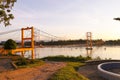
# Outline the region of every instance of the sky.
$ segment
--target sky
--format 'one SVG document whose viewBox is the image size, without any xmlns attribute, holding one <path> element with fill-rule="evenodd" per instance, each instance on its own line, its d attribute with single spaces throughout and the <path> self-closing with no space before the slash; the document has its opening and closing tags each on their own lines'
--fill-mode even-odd
<svg viewBox="0 0 120 80">
<path fill-rule="evenodd" d="M 115 20 L 113 20 L 113 18 L 120 17 L 120 0 L 17 0 L 13 9 L 12 10 L 13 15 L 14 13 L 15 19 L 11 21 L 12 26 L 4 27 L 2 24 L 1 27 L 0 32 L 9 31 L 7 30 L 12 30 L 24 27 L 29 27 L 34 26 L 34 27 L 47 32 L 53 35 L 64 38 L 65 39 L 85 39 L 86 37 L 86 32 L 92 32 L 92 38 L 95 39 L 99 39 L 108 40 L 112 39 L 112 40 L 116 39 L 120 39 L 120 22 Z"/>
</svg>

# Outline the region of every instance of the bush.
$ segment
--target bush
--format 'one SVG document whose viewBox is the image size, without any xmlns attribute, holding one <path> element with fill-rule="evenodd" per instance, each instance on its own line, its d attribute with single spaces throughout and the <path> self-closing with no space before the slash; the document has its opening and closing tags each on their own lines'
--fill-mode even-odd
<svg viewBox="0 0 120 80">
<path fill-rule="evenodd" d="M 22 57 L 21 57 L 14 63 L 20 68 L 25 67 L 23 68 L 27 67 L 31 67 L 43 65 L 45 63 L 41 60 L 35 59 L 29 59 Z"/>
<path fill-rule="evenodd" d="M 10 52 L 9 51 L 7 55 L 9 56 L 13 56 L 14 55 Z"/>
<path fill-rule="evenodd" d="M 21 57 L 21 59 L 20 57 L 16 63 L 16 65 L 20 66 L 25 65 L 29 64 L 28 63 L 26 58 Z"/>
<path fill-rule="evenodd" d="M 44 59 L 42 60 L 55 61 L 59 61 L 72 62 L 85 62 L 87 60 L 91 60 L 91 57 L 87 56 L 88 57 L 82 57 L 81 55 L 76 57 L 68 56 L 58 55 L 60 56 L 49 56 L 41 59 Z"/>
<path fill-rule="evenodd" d="M 18 56 L 20 55 L 12 54 L 12 52 L 10 50 L 7 55 L 6 53 L 5 56 Z"/>
<path fill-rule="evenodd" d="M 17 45 L 15 41 L 11 39 L 9 39 L 5 42 L 4 47 L 4 49 L 10 50 L 11 49 L 16 49 Z"/>
</svg>

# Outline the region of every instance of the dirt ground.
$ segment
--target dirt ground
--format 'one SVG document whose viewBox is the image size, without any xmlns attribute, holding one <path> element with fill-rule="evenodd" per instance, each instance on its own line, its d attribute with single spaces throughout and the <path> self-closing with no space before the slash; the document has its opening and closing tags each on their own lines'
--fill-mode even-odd
<svg viewBox="0 0 120 80">
<path fill-rule="evenodd" d="M 14 69 L 12 65 L 11 64 L 12 60 L 10 59 L 0 59 L 0 72 L 2 72 L 12 70 Z"/>
<path fill-rule="evenodd" d="M 27 68 L 10 71 L 8 71 L 6 72 L 7 71 L 0 73 L 0 80 L 46 80 L 50 78 L 53 74 L 63 67 L 66 66 L 66 63 L 60 62 L 49 62 L 44 65 L 32 68 Z"/>
</svg>

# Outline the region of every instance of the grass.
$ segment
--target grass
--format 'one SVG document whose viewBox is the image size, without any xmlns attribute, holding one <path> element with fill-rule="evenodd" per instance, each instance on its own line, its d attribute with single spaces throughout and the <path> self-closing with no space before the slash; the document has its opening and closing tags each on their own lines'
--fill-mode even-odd
<svg viewBox="0 0 120 80">
<path fill-rule="evenodd" d="M 85 65 L 85 63 L 84 62 L 88 60 L 91 60 L 91 57 L 87 56 L 88 57 L 76 56 L 78 57 L 66 56 L 61 55 L 57 56 L 49 56 L 41 59 L 43 60 L 54 61 L 58 61 L 67 62 L 67 66 L 61 69 L 52 76 L 49 80 L 90 80 L 86 78 L 77 72 L 78 68 L 81 66 Z"/>
<path fill-rule="evenodd" d="M 55 61 L 69 62 L 84 62 L 88 60 L 91 60 L 91 57 L 87 56 L 87 57 L 80 56 L 82 55 L 75 57 L 71 56 L 67 56 L 60 55 L 56 56 L 50 56 L 43 58 L 42 59 L 42 60 Z"/>
<path fill-rule="evenodd" d="M 42 60 L 55 61 L 62 61 L 67 63 L 67 66 L 57 71 L 54 75 L 49 78 L 49 80 L 90 80 L 86 78 L 77 72 L 78 68 L 81 66 L 85 65 L 85 63 L 81 63 L 92 58 L 88 57 L 84 57 L 80 56 L 76 57 L 72 57 L 66 56 L 68 57 L 64 56 L 50 56 L 52 57 L 48 56 L 50 57 L 44 57 L 46 58 L 32 60 L 24 58 L 19 58 L 16 63 L 16 64 L 18 67 L 19 68 L 26 68 L 30 67 L 39 66 L 44 64 L 44 61 Z M 74 62 L 71 62 L 72 61 Z"/>
<path fill-rule="evenodd" d="M 86 78 L 80 74 L 75 70 L 79 69 L 77 68 L 84 65 L 84 63 L 74 62 L 68 62 L 66 67 L 65 67 L 61 69 L 48 80 L 90 80 Z"/>
<path fill-rule="evenodd" d="M 67 66 L 59 70 L 52 76 L 51 76 L 49 80 L 90 80 L 86 78 L 77 72 L 78 68 L 81 66 L 85 65 L 85 63 L 81 63 L 87 60 L 89 60 L 92 58 L 88 57 L 81 57 L 83 56 L 73 57 L 65 56 L 59 55 L 61 56 L 51 56 L 40 59 L 31 60 L 29 59 L 23 58 L 19 58 L 16 63 L 16 64 L 18 67 L 19 68 L 25 68 L 37 66 L 43 65 L 45 62 L 42 60 L 55 61 L 60 61 L 68 63 L 67 64 Z"/>
</svg>

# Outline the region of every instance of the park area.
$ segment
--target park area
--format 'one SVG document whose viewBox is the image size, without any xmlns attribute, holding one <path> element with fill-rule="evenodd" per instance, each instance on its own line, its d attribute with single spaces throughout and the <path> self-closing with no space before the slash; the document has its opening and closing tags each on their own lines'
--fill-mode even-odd
<svg viewBox="0 0 120 80">
<path fill-rule="evenodd" d="M 97 64 L 92 65 L 90 64 L 85 63 L 86 59 L 87 60 L 91 58 L 76 57 L 78 58 L 72 57 L 58 56 L 48 57 L 37 60 L 31 60 L 23 58 L 22 58 L 19 56 L 4 56 L 0 57 L 0 79 L 3 80 L 106 80 L 104 79 L 98 75 L 97 68 Z M 12 64 L 13 62 L 14 64 L 14 65 Z"/>
</svg>

